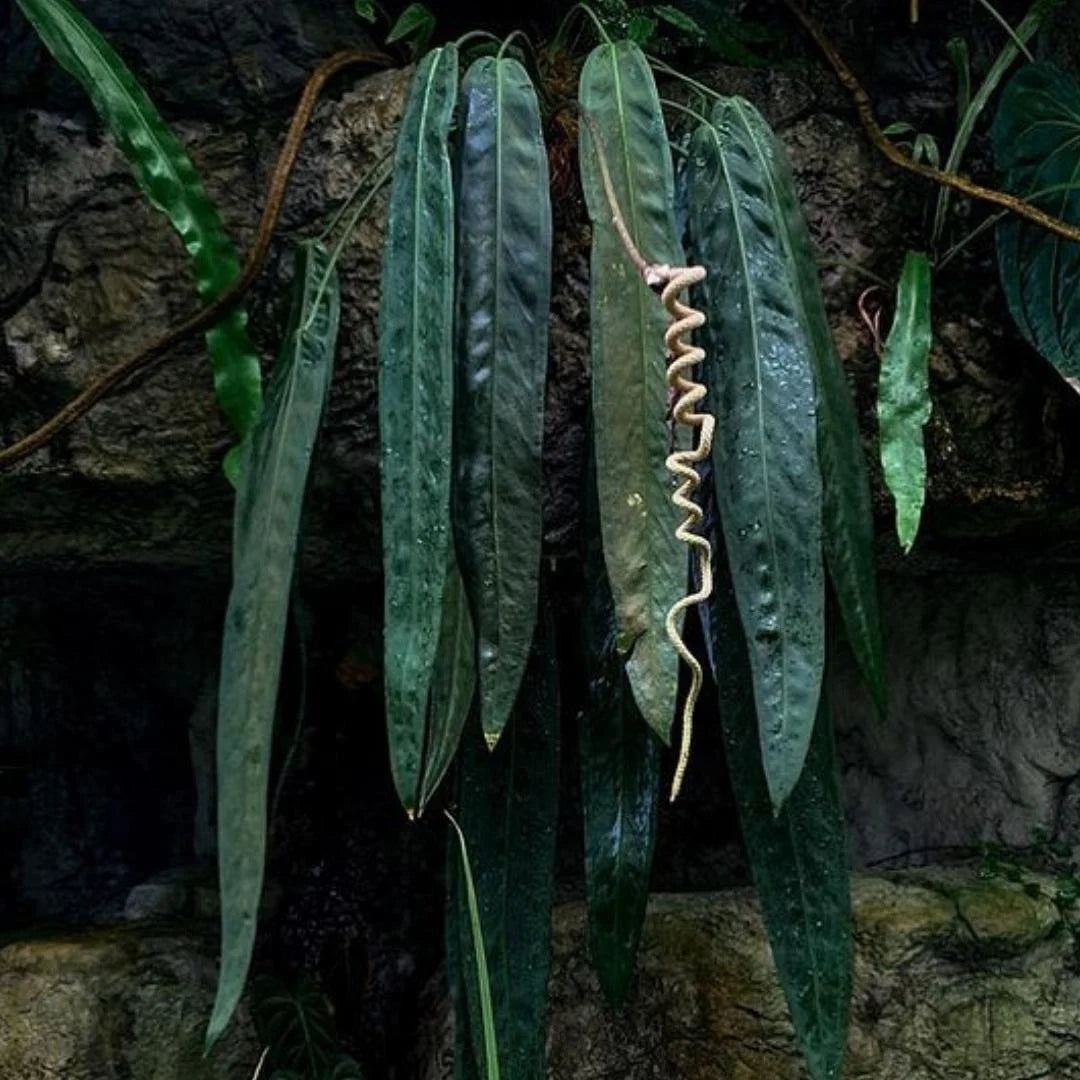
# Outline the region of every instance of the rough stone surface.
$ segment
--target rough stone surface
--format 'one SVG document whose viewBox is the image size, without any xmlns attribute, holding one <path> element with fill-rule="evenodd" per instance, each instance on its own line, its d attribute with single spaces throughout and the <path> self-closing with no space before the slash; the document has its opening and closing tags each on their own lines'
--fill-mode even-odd
<svg viewBox="0 0 1080 1080">
<path fill-rule="evenodd" d="M 971 869 L 856 876 L 853 895 L 856 940 L 854 993 L 845 1080 L 1014 1080 L 1039 1077 L 1066 1080 L 1080 1076 L 1080 1051 L 1075 1036 L 1080 990 L 1073 937 L 1063 932 L 1050 881 L 1032 874 L 1024 884 L 980 880 Z M 638 981 L 622 1013 L 614 1014 L 606 1004 L 586 955 L 584 910 L 577 904 L 555 912 L 548 1054 L 552 1080 L 806 1080 L 752 891 L 742 889 L 710 894 L 656 896 L 651 900 L 640 955 Z M 448 1018 L 434 1026 L 423 1080 L 449 1078 Z"/>
<path fill-rule="evenodd" d="M 0 948 L 0 1076 L 20 1080 L 251 1080 L 260 1052 L 245 1006 L 208 1060 L 202 1057 L 203 1036 L 213 999 L 216 977 L 216 941 L 204 928 L 142 926 L 27 939 Z"/>
</svg>

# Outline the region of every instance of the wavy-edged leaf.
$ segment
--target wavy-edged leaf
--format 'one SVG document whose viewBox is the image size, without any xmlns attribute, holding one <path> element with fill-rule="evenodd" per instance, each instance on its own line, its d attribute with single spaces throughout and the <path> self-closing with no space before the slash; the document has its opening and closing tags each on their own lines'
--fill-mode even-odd
<svg viewBox="0 0 1080 1080">
<path fill-rule="evenodd" d="M 897 536 L 905 553 L 910 551 L 917 534 L 925 497 L 926 469 L 923 430 L 931 414 L 928 362 L 932 341 L 931 310 L 931 265 L 928 256 L 919 252 L 907 252 L 898 288 L 895 318 L 882 354 L 877 405 L 880 435 L 880 451 L 885 483 L 895 499 Z"/>
<path fill-rule="evenodd" d="M 800 204 L 787 154 L 763 119 L 751 112 L 746 115 L 754 133 L 753 150 L 760 165 L 768 199 L 774 208 L 774 225 L 792 289 L 814 375 L 818 457 L 822 479 L 824 546 L 826 563 L 852 649 L 879 713 L 886 711 L 886 686 L 884 646 L 876 580 L 873 515 L 869 479 L 854 402 L 829 327 L 817 268 L 818 260 Z"/>
<path fill-rule="evenodd" d="M 19 5 L 56 61 L 82 85 L 132 167 L 135 179 L 153 206 L 165 214 L 181 238 L 191 258 L 199 297 L 208 302 L 223 293 L 241 272 L 236 252 L 189 156 L 130 70 L 96 29 L 69 0 L 18 0 Z M 240 305 L 206 334 L 217 399 L 239 441 L 250 432 L 261 407 L 261 376 L 258 357 L 246 331 L 247 313 Z M 231 479 L 236 480 L 235 469 L 229 469 Z"/>
<path fill-rule="evenodd" d="M 504 728 L 520 687 L 535 629 L 542 533 L 542 480 L 541 455 L 551 282 L 552 227 L 547 161 L 536 94 L 525 68 L 516 60 L 485 57 L 474 62 L 463 81 L 464 123 L 458 177 L 458 280 L 460 345 L 455 392 L 455 468 L 453 502 L 456 545 L 474 616 L 477 636 L 481 721 L 488 743 L 494 744 Z"/>
<path fill-rule="evenodd" d="M 475 635 L 461 576 L 456 560 L 452 560 L 447 576 L 442 607 L 442 623 L 436 657 L 430 698 L 427 740 L 417 805 L 419 813 L 423 811 L 441 783 L 454 759 L 475 694 L 476 679 L 475 664 Z"/>
<path fill-rule="evenodd" d="M 818 464 L 815 385 L 798 292 L 769 180 L 770 156 L 760 141 L 764 123 L 742 99 L 726 99 L 717 106 L 713 124 L 699 127 L 690 150 L 689 223 L 695 259 L 708 269 L 702 291 L 709 320 L 701 336 L 708 355 L 704 373 L 718 426 L 712 454 L 718 507 L 754 674 L 762 760 L 774 807 L 779 810 L 794 788 L 802 769 L 817 712 L 824 662 L 824 575 L 822 563 L 822 482 Z"/>
<path fill-rule="evenodd" d="M 615 611 L 603 562 L 594 484 L 589 484 L 586 526 L 584 649 L 587 695 L 580 730 L 580 757 L 590 958 L 605 994 L 614 1007 L 622 1004 L 631 983 L 646 910 L 655 843 L 660 772 L 660 743 L 638 712 L 616 643 Z"/>
<path fill-rule="evenodd" d="M 830 717 L 822 699 L 802 776 L 779 814 L 774 814 L 759 754 L 752 674 L 748 663 L 744 635 L 722 544 L 717 545 L 715 599 L 703 608 L 705 631 L 715 653 L 721 721 L 729 773 L 736 800 L 740 823 L 774 959 L 807 1068 L 813 1080 L 839 1080 L 845 1051 L 852 978 L 852 928 L 846 833 Z"/>
<path fill-rule="evenodd" d="M 673 534 L 680 520 L 670 501 L 671 487 L 664 463 L 670 451 L 664 338 L 667 316 L 629 260 L 614 230 L 599 170 L 594 134 L 598 133 L 628 230 L 647 260 L 683 264 L 674 221 L 674 181 L 666 131 L 650 66 L 638 46 L 625 41 L 601 45 L 588 56 L 580 80 L 579 105 L 593 123 L 582 123 L 580 153 L 582 182 L 592 223 L 591 284 L 591 381 L 595 451 L 604 554 L 618 619 L 620 651 L 630 656 L 626 667 L 641 714 L 664 741 L 669 743 L 677 696 L 678 658 L 663 629 L 668 611 L 685 590 L 688 552 Z"/>
<path fill-rule="evenodd" d="M 1048 63 L 1032 63 L 1024 67 L 1008 82 L 992 128 L 996 162 L 1005 175 L 1005 187 L 1051 214 L 1080 225 L 1080 86 L 1072 77 Z M 1007 217 L 996 229 L 1000 276 L 1012 316 L 1024 337 L 1066 378 L 1080 378 L 1080 246 L 1016 217 Z"/>
<path fill-rule="evenodd" d="M 329 1003 L 315 982 L 308 976 L 301 977 L 297 983 L 291 984 L 278 977 L 264 976 L 254 980 L 252 992 L 256 1028 L 261 1042 L 270 1048 L 269 1063 L 279 1075 L 289 1075 L 316 1080 L 330 1075 L 330 1069 L 341 1056 L 340 1043 Z"/>
<path fill-rule="evenodd" d="M 546 1034 L 548 956 L 553 895 L 559 766 L 559 694 L 552 619 L 542 606 L 537 635 L 517 705 L 503 738 L 489 754 L 477 728 L 467 728 L 461 755 L 461 782 L 458 821 L 467 838 L 490 975 L 501 1075 L 519 1080 L 543 1080 Z M 449 934 L 456 941 L 448 951 L 451 981 L 464 996 L 463 1020 L 470 1036 L 473 1062 L 483 1063 L 483 1025 L 467 903 L 456 869 L 451 870 Z"/>
<path fill-rule="evenodd" d="M 379 398 L 384 586 L 384 679 L 391 766 L 398 795 L 408 813 L 415 814 L 427 731 L 428 705 L 442 618 L 441 610 L 450 550 L 450 503 L 453 370 L 454 199 L 447 141 L 457 91 L 458 57 L 454 45 L 431 51 L 418 65 L 397 140 L 383 262 L 379 338 Z"/>
<path fill-rule="evenodd" d="M 233 578 L 225 622 L 219 693 L 217 745 L 219 884 L 221 895 L 222 954 L 217 995 L 206 1039 L 211 1045 L 227 1026 L 241 995 L 250 965 L 263 880 L 267 819 L 267 790 L 278 683 L 304 494 L 313 450 L 331 377 L 340 310 L 338 278 L 325 249 L 315 241 L 299 244 L 290 326 L 269 387 L 266 404 L 244 448 L 243 466 L 234 509 Z"/>
</svg>

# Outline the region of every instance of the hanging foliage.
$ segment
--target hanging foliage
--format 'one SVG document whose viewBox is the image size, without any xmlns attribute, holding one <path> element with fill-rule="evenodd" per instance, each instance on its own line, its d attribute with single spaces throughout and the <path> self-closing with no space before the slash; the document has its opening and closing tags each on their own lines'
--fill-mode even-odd
<svg viewBox="0 0 1080 1080">
<path fill-rule="evenodd" d="M 484 933 L 501 1075 L 526 1080 L 541 1080 L 545 1075 L 548 955 L 553 894 L 559 767 L 559 690 L 551 616 L 542 613 L 519 701 L 502 740 L 492 753 L 487 751 L 478 729 L 468 728 L 463 740 L 458 821 L 468 842 L 480 922 Z M 469 907 L 456 854 L 450 864 L 448 936 L 454 943 L 448 951 L 449 979 L 463 994 L 463 1030 L 469 1032 L 473 1061 L 484 1063 L 484 1028 L 479 973 L 475 965 Z"/>
<path fill-rule="evenodd" d="M 931 312 L 931 268 L 929 259 L 924 253 L 908 252 L 898 287 L 895 319 L 883 351 L 878 392 L 878 414 L 883 472 L 886 484 L 895 499 L 897 535 L 903 550 L 909 552 L 916 538 L 925 497 L 926 467 L 923 430 L 931 414 L 928 362 L 932 341 Z"/>
<path fill-rule="evenodd" d="M 589 953 L 603 991 L 614 1007 L 621 1005 L 631 985 L 646 908 L 656 835 L 661 743 L 645 723 L 636 706 L 616 643 L 617 632 L 614 608 L 604 568 L 594 479 L 586 487 L 586 543 L 583 641 L 587 695 L 580 728 L 581 789 L 584 830 Z"/>
<path fill-rule="evenodd" d="M 199 295 L 206 302 L 222 294 L 241 272 L 236 252 L 189 156 L 139 83 L 105 39 L 69 0 L 17 0 L 20 7 L 58 63 L 82 85 L 132 167 L 136 181 L 152 204 L 168 217 L 190 255 Z M 206 334 L 217 399 L 239 441 L 249 433 L 261 407 L 261 374 L 258 358 L 246 331 L 247 313 L 240 305 Z M 236 455 L 228 463 L 229 478 L 236 480 Z"/>
<path fill-rule="evenodd" d="M 463 126 L 458 173 L 458 239 L 459 352 L 455 403 L 454 535 L 475 619 L 482 727 L 489 744 L 497 742 L 514 705 L 534 635 L 540 565 L 542 484 L 541 453 L 551 282 L 552 227 L 547 164 L 537 97 L 525 68 L 515 59 L 484 57 L 473 63 L 463 82 Z"/>
<path fill-rule="evenodd" d="M 582 127 L 580 150 L 582 183 L 593 228 L 591 263 L 591 387 L 597 480 L 604 554 L 618 621 L 620 652 L 628 656 L 627 669 L 637 705 L 648 723 L 666 743 L 670 741 L 678 685 L 678 659 L 664 630 L 667 613 L 684 594 L 687 574 L 687 551 L 674 534 L 681 517 L 672 505 L 665 463 L 676 439 L 666 419 L 665 312 L 637 273 L 614 230 L 596 153 L 604 153 L 630 235 L 649 261 L 683 265 L 674 219 L 674 179 L 665 126 L 650 66 L 639 47 L 627 41 L 603 44 L 589 54 L 580 77 L 579 106 L 590 122 Z"/>
<path fill-rule="evenodd" d="M 457 48 L 448 46 L 431 52 L 419 63 L 397 140 L 383 263 L 379 337 L 379 413 L 381 444 L 382 536 L 384 579 L 384 683 L 391 766 L 399 798 L 410 816 L 417 812 L 431 688 L 442 620 L 442 604 L 450 555 L 450 508 L 453 353 L 454 197 L 447 140 L 458 87 Z"/>
<path fill-rule="evenodd" d="M 314 241 L 299 245 L 290 326 L 272 378 L 265 407 L 245 446 L 234 514 L 233 577 L 225 623 L 219 693 L 217 745 L 219 886 L 221 895 L 221 964 L 217 995 L 207 1034 L 208 1045 L 216 1041 L 231 1019 L 244 988 L 252 953 L 263 881 L 267 824 L 267 791 L 279 677 L 304 494 L 312 453 L 330 382 L 338 328 L 340 302 L 338 280 L 325 249 Z"/>
<path fill-rule="evenodd" d="M 769 190 L 760 141 L 767 127 L 749 104 L 738 98 L 719 102 L 711 124 L 700 125 L 691 145 L 688 181 L 689 233 L 695 259 L 707 267 L 703 304 L 712 314 L 703 332 L 707 352 L 706 377 L 718 424 L 713 454 L 718 509 L 753 669 L 762 761 L 774 808 L 779 811 L 799 779 L 816 716 L 824 664 L 824 577 L 822 563 L 822 484 L 818 461 L 814 378 L 791 261 L 777 239 L 779 210 Z"/>
</svg>

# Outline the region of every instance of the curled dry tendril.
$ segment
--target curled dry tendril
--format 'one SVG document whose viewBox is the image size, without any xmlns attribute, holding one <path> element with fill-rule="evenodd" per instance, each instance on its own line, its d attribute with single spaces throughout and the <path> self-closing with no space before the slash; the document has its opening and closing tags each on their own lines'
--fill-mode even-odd
<svg viewBox="0 0 1080 1080">
<path fill-rule="evenodd" d="M 672 802 L 678 796 L 689 760 L 694 709 L 703 683 L 702 665 L 685 643 L 679 630 L 678 619 L 685 610 L 710 598 L 713 590 L 710 542 L 696 530 L 701 524 L 704 512 L 692 497 L 702 482 L 696 466 L 707 459 L 711 452 L 716 420 L 709 412 L 693 411 L 706 396 L 705 386 L 694 378 L 694 368 L 706 357 L 703 349 L 684 340 L 685 336 L 703 326 L 706 320 L 704 313 L 679 299 L 681 293 L 704 280 L 706 272 L 703 266 L 677 268 L 663 267 L 667 279 L 660 297 L 671 319 L 664 337 L 668 356 L 667 382 L 677 395 L 673 407 L 673 421 L 698 429 L 697 447 L 671 452 L 665 463 L 668 471 L 681 480 L 671 496 L 672 503 L 685 515 L 676 530 L 675 536 L 698 554 L 699 589 L 679 599 L 668 612 L 664 626 L 669 640 L 691 672 L 691 682 L 683 705 L 680 752 L 671 791 Z"/>
<path fill-rule="evenodd" d="M 705 314 L 679 299 L 681 293 L 704 280 L 707 272 L 703 266 L 681 267 L 649 263 L 637 248 L 623 219 L 596 123 L 589 114 L 581 112 L 593 142 L 612 223 L 628 255 L 649 288 L 658 293 L 671 319 L 664 338 L 668 356 L 667 382 L 676 395 L 672 411 L 675 422 L 699 429 L 697 447 L 669 454 L 664 465 L 680 481 L 670 499 L 685 516 L 676 529 L 675 536 L 699 554 L 699 590 L 679 598 L 667 613 L 664 627 L 672 646 L 691 672 L 691 683 L 683 703 L 680 750 L 670 798 L 673 802 L 679 794 L 689 760 L 693 728 L 693 715 L 703 682 L 702 665 L 682 639 L 678 617 L 689 608 L 710 598 L 713 590 L 711 545 L 707 537 L 692 531 L 702 523 L 703 512 L 691 497 L 701 483 L 696 466 L 710 455 L 716 421 L 712 414 L 692 411 L 705 397 L 707 389 L 692 377 L 694 368 L 706 357 L 703 349 L 684 340 L 685 336 L 706 324 Z"/>
</svg>

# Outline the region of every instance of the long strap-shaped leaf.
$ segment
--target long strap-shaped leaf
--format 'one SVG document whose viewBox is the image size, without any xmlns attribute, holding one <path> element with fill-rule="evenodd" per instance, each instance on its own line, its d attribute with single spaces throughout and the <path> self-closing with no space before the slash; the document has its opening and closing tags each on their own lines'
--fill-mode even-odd
<svg viewBox="0 0 1080 1080">
<path fill-rule="evenodd" d="M 236 251 L 188 155 L 131 72 L 108 43 L 69 0 L 17 0 L 54 58 L 83 86 L 129 162 L 137 182 L 152 204 L 169 218 L 191 256 L 199 297 L 208 302 L 223 293 L 241 271 Z M 246 332 L 247 313 L 239 306 L 206 334 L 218 400 L 237 437 L 242 440 L 253 426 L 261 405 L 261 377 L 258 358 Z"/>
<path fill-rule="evenodd" d="M 219 878 L 221 896 L 222 956 L 217 996 L 207 1036 L 211 1045 L 227 1026 L 242 992 L 251 958 L 263 880 L 267 817 L 267 788 L 279 674 L 303 500 L 311 457 L 331 378 L 340 307 L 338 280 L 324 248 L 314 241 L 299 245 L 291 324 L 269 388 L 266 405 L 247 443 L 234 515 L 233 580 L 225 623 L 219 694 L 217 755 Z"/>
<path fill-rule="evenodd" d="M 458 194 L 460 356 L 455 396 L 454 507 L 457 549 L 475 617 L 479 666 L 481 723 L 489 744 L 494 744 L 504 728 L 518 692 L 534 633 L 540 564 L 542 483 L 541 452 L 550 301 L 552 228 L 547 161 L 536 94 L 525 68 L 516 60 L 483 57 L 473 64 L 463 81 L 464 115 Z"/>
<path fill-rule="evenodd" d="M 884 648 L 875 569 L 873 514 L 867 466 L 861 439 L 857 412 L 831 335 L 817 268 L 818 260 L 801 207 L 786 151 L 762 118 L 749 111 L 747 118 L 753 129 L 753 151 L 759 162 L 769 201 L 773 204 L 776 236 L 785 261 L 814 374 L 817 421 L 817 448 L 822 477 L 824 544 L 826 562 L 848 638 L 874 702 L 883 715 L 886 709 L 886 685 Z"/>
<path fill-rule="evenodd" d="M 614 1007 L 622 1004 L 631 983 L 646 910 L 656 833 L 660 769 L 660 743 L 638 712 L 616 644 L 615 612 L 603 562 L 594 484 L 587 484 L 584 635 L 587 694 L 580 732 L 581 780 L 590 956 L 603 990 Z"/>
<path fill-rule="evenodd" d="M 880 451 L 885 481 L 895 500 L 897 536 L 905 552 L 910 551 L 918 531 L 925 496 L 926 468 L 923 429 L 931 414 L 928 362 L 932 341 L 931 312 L 931 266 L 928 256 L 918 252 L 908 252 L 898 288 L 895 319 L 882 355 L 878 394 L 878 413 L 881 447 Z"/>
<path fill-rule="evenodd" d="M 548 954 L 553 893 L 559 769 L 559 698 L 554 636 L 550 616 L 542 611 L 521 694 L 505 735 L 492 754 L 487 752 L 478 729 L 468 728 L 462 750 L 459 823 L 468 840 L 481 922 L 484 931 L 502 1076 L 523 1080 L 543 1080 L 546 1036 Z M 484 1063 L 482 1012 L 471 942 L 470 920 L 462 888 L 451 878 L 450 936 L 456 939 L 447 962 L 461 964 L 461 970 L 449 970 L 451 983 L 465 994 L 465 1023 L 472 1039 L 472 1056 L 476 1063 Z"/>
<path fill-rule="evenodd" d="M 1080 83 L 1049 63 L 1033 63 L 1022 68 L 1007 85 L 994 122 L 993 135 L 996 163 L 1006 174 L 1005 187 L 1064 220 L 1080 223 Z M 997 227 L 997 242 L 1000 276 L 1011 314 L 1022 334 L 1064 377 L 1080 379 L 1080 246 L 1053 235 L 1031 224 L 1010 216 Z"/>
<path fill-rule="evenodd" d="M 442 621 L 430 696 L 427 740 L 422 769 L 418 813 L 424 810 L 445 776 L 456 754 L 462 733 L 474 700 L 476 683 L 476 659 L 475 636 L 461 575 L 455 558 L 448 570 L 442 608 Z"/>
<path fill-rule="evenodd" d="M 824 576 L 822 564 L 822 485 L 818 462 L 814 377 L 790 261 L 778 234 L 777 215 L 758 143 L 759 121 L 746 102 L 731 98 L 719 104 L 713 125 L 702 125 L 693 137 L 688 181 L 689 223 L 695 258 L 709 269 L 703 288 L 709 319 L 704 332 L 708 359 L 706 375 L 718 428 L 713 450 L 718 507 L 754 673 L 762 760 L 774 807 L 780 809 L 796 784 L 804 762 L 817 711 L 824 661 Z"/>
<path fill-rule="evenodd" d="M 592 123 L 583 123 L 580 148 L 582 182 L 593 227 L 591 263 L 591 381 L 595 450 L 604 554 L 618 619 L 620 652 L 629 653 L 627 668 L 636 701 L 647 722 L 665 742 L 670 741 L 677 692 L 678 658 L 663 629 L 668 611 L 684 593 L 687 574 L 687 550 L 674 536 L 680 518 L 672 505 L 665 461 L 673 446 L 668 414 L 664 335 L 667 315 L 630 263 L 613 226 L 598 164 L 594 135 L 599 136 L 626 224 L 635 241 L 648 260 L 683 265 L 674 219 L 674 182 L 666 131 L 651 70 L 641 50 L 631 42 L 599 45 L 587 58 L 580 80 L 579 103 Z"/>
<path fill-rule="evenodd" d="M 779 815 L 774 814 L 759 754 L 752 673 L 748 664 L 745 639 L 722 546 L 718 544 L 715 597 L 703 612 L 707 635 L 715 652 L 721 722 L 729 773 L 736 800 L 741 827 L 776 966 L 808 1070 L 813 1080 L 839 1080 L 845 1051 L 852 975 L 852 933 L 846 833 L 830 717 L 822 700 L 803 773 Z"/>
<path fill-rule="evenodd" d="M 458 58 L 454 45 L 431 51 L 418 66 L 397 140 L 383 263 L 379 340 L 379 408 L 381 444 L 382 535 L 385 595 L 384 670 L 387 721 L 392 771 L 399 798 L 410 815 L 417 812 L 430 692 L 442 618 L 441 613 L 450 546 L 450 446 L 452 425 L 453 257 L 454 200 L 447 140 L 457 90 Z"/>
</svg>

